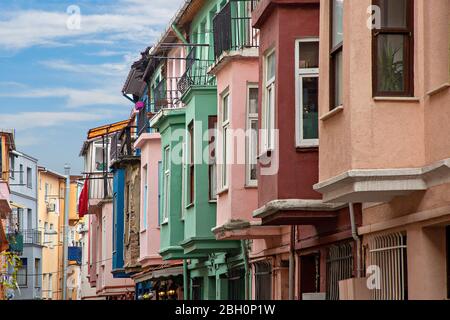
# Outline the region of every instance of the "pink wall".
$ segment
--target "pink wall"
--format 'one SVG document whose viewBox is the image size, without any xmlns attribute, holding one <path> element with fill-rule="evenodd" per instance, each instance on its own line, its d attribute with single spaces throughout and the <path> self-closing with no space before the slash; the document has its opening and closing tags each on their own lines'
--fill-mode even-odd
<svg viewBox="0 0 450 320">
<path fill-rule="evenodd" d="M 144 196 L 145 173 L 145 167 L 147 167 L 147 211 L 144 213 L 144 201 L 141 201 L 140 236 L 140 261 L 144 267 L 148 265 L 162 264 L 162 260 L 158 252 L 160 248 L 160 230 L 158 224 L 158 162 L 161 161 L 161 138 L 159 133 L 145 133 L 140 136 L 135 145 L 136 147 L 141 149 L 141 195 Z M 147 226 L 144 226 L 144 218 L 143 214 L 147 216 Z"/>
<path fill-rule="evenodd" d="M 130 279 L 119 279 L 113 278 L 112 272 L 112 244 L 113 206 L 112 202 L 107 202 L 102 205 L 102 210 L 101 219 L 98 224 L 97 235 L 97 255 L 98 277 L 96 285 L 98 295 L 99 294 L 106 294 L 123 293 L 128 291 L 124 288 L 128 287 L 128 290 L 134 290 L 134 282 Z M 103 239 L 102 234 L 103 221 L 106 221 L 106 238 Z M 102 248 L 104 240 L 106 240 L 105 256 L 103 256 Z"/>
<path fill-rule="evenodd" d="M 450 114 L 444 110 L 450 103 L 450 92 L 448 88 L 438 94 L 431 96 L 426 93 L 448 82 L 448 53 L 449 41 L 448 28 L 449 6 L 448 0 L 436 0 L 431 7 L 427 1 L 421 0 L 414 1 L 415 18 L 414 45 L 414 98 L 376 99 L 372 98 L 372 41 L 371 30 L 366 27 L 368 7 L 372 0 L 344 1 L 344 33 L 343 66 L 344 86 L 343 111 L 327 119 L 320 122 L 320 182 L 352 169 L 408 168 L 422 166 L 431 162 L 450 157 L 450 143 L 448 138 Z M 320 33 L 321 41 L 320 62 L 320 87 L 321 94 L 319 98 L 320 116 L 327 114 L 329 109 L 329 24 L 322 22 Z M 321 21 L 329 21 L 329 0 L 321 1 Z"/>
<path fill-rule="evenodd" d="M 248 84 L 258 84 L 258 58 L 250 58 L 231 61 L 216 74 L 218 91 L 218 114 L 221 115 L 221 93 L 228 89 L 230 96 L 230 129 L 235 130 L 240 129 L 247 130 L 247 88 Z M 228 221 L 233 220 L 253 220 L 252 215 L 253 211 L 257 208 L 257 187 L 246 187 L 246 167 L 245 162 L 239 161 L 233 161 L 228 166 L 228 191 L 219 194 L 217 202 L 217 226 L 221 226 Z M 235 154 L 245 155 L 245 145 L 235 143 L 230 146 L 234 146 Z M 220 157 L 223 144 L 221 139 L 217 139 L 218 156 Z M 220 122 L 218 119 L 218 124 L 220 127 Z M 220 181 L 219 175 L 217 180 Z"/>
</svg>

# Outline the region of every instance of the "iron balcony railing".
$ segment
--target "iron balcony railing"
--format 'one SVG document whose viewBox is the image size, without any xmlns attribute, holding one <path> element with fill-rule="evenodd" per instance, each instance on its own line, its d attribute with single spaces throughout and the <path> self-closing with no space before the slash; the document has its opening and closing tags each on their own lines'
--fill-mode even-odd
<svg viewBox="0 0 450 320">
<path fill-rule="evenodd" d="M 40 246 L 43 245 L 42 238 L 42 232 L 38 230 L 34 229 L 27 229 L 25 230 L 21 230 L 12 232 L 8 232 L 7 236 L 9 244 L 9 251 L 13 252 L 22 253 L 24 245 L 36 245 Z"/>
<path fill-rule="evenodd" d="M 214 61 L 197 57 L 196 53 L 197 51 L 194 46 L 189 53 L 186 58 L 186 70 L 182 77 L 179 80 L 177 84 L 178 91 L 183 95 L 188 91 L 191 86 L 212 86 L 216 85 L 216 81 L 214 76 L 207 73 Z"/>
<path fill-rule="evenodd" d="M 213 18 L 214 42 L 214 54 L 216 59 L 220 57 L 224 52 L 249 48 L 259 48 L 259 31 L 253 28 L 251 15 L 259 1 L 253 0 L 230 0 L 217 15 Z"/>
<path fill-rule="evenodd" d="M 91 173 L 87 173 L 86 179 L 89 180 L 89 199 L 96 200 L 100 200 L 105 199 L 112 198 L 113 182 L 113 177 L 112 173 L 106 172 L 93 172 Z"/>
<path fill-rule="evenodd" d="M 178 82 L 180 81 L 180 77 L 169 77 L 161 81 L 160 81 L 153 91 L 154 111 L 157 112 L 162 109 L 169 108 L 176 108 L 181 106 L 181 93 L 178 88 Z"/>
<path fill-rule="evenodd" d="M 136 153 L 134 147 L 134 143 L 136 140 L 136 132 L 137 126 L 126 126 L 123 130 L 112 135 L 111 142 L 110 154 L 111 164 L 113 164 L 121 160 L 126 157 L 136 156 Z"/>
</svg>

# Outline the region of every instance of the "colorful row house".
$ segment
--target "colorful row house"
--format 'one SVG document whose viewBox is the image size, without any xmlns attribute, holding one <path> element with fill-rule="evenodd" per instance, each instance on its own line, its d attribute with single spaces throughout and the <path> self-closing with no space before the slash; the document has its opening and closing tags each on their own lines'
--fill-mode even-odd
<svg viewBox="0 0 450 320">
<path fill-rule="evenodd" d="M 89 281 L 99 296 L 108 296 L 107 291 L 116 288 L 115 294 L 125 298 L 124 290 L 133 291 L 137 300 L 282 299 L 317 300 L 360 299 L 447 299 L 449 292 L 449 229 L 448 190 L 449 162 L 447 131 L 450 78 L 449 28 L 450 1 L 436 0 L 436 6 L 426 6 L 424 0 L 254 0 L 212 1 L 190 0 L 185 2 L 154 46 L 146 49 L 132 66 L 121 93 L 134 105 L 129 120 L 91 130 L 82 152 L 86 160 L 86 176 L 90 184 L 88 240 Z M 98 188 L 103 191 L 98 198 L 91 193 Z"/>
<path fill-rule="evenodd" d="M 10 217 L 12 210 L 10 203 L 10 188 L 9 184 L 10 166 L 10 160 L 11 154 L 15 149 L 14 131 L 0 130 L 0 255 L 9 249 L 9 243 L 6 230 L 7 219 Z M 6 288 L 3 284 L 3 280 L 10 271 L 4 267 L 6 261 L 4 256 L 0 256 L 0 273 L 2 276 L 2 281 L 0 284 L 0 300 L 5 300 Z"/>
</svg>

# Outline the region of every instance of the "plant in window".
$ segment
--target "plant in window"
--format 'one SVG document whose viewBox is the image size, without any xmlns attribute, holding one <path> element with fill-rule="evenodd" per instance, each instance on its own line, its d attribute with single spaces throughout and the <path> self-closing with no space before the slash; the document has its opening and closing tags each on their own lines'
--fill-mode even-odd
<svg viewBox="0 0 450 320">
<path fill-rule="evenodd" d="M 380 83 L 380 90 L 388 92 L 393 91 L 403 91 L 403 75 L 404 65 L 402 60 L 398 60 L 398 54 L 401 53 L 401 48 L 395 48 L 387 43 L 385 43 L 380 53 L 378 62 L 380 70 L 379 75 L 381 76 Z"/>
</svg>

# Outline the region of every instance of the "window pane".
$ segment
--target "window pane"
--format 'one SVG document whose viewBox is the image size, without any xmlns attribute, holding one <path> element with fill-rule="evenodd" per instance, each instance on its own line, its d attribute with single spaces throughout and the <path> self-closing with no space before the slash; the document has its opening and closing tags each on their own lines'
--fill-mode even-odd
<svg viewBox="0 0 450 320">
<path fill-rule="evenodd" d="M 249 88 L 249 113 L 252 114 L 257 114 L 258 112 L 258 88 Z"/>
<path fill-rule="evenodd" d="M 256 166 L 257 162 L 257 156 L 258 134 L 258 120 L 252 118 L 251 123 L 251 127 L 250 148 L 250 174 L 249 176 L 250 180 L 256 180 L 257 178 Z"/>
<path fill-rule="evenodd" d="M 103 156 L 104 148 L 100 147 L 96 147 L 95 150 L 95 170 L 99 171 L 103 171 L 105 165 L 104 162 Z"/>
<path fill-rule="evenodd" d="M 380 0 L 379 3 L 381 11 L 381 26 L 391 28 L 407 28 L 407 2 L 410 0 Z"/>
<path fill-rule="evenodd" d="M 319 42 L 315 41 L 313 42 L 299 42 L 299 68 L 318 68 L 319 66 Z"/>
<path fill-rule="evenodd" d="M 335 53 L 334 60 L 334 69 L 335 67 L 334 74 L 335 78 L 334 80 L 335 86 L 334 90 L 335 94 L 334 100 L 335 104 L 335 106 L 339 106 L 343 104 L 343 84 L 342 86 L 343 79 L 343 75 L 342 68 L 343 70 L 342 62 L 343 64 L 342 57 L 342 51 Z"/>
<path fill-rule="evenodd" d="M 265 80 L 269 80 L 275 77 L 275 51 L 268 56 L 266 61 L 267 63 L 267 79 Z"/>
<path fill-rule="evenodd" d="M 332 5 L 332 14 L 333 12 L 332 21 L 332 46 L 333 48 L 339 44 L 343 41 L 343 4 L 344 0 L 333 0 Z"/>
<path fill-rule="evenodd" d="M 304 77 L 302 80 L 302 99 L 303 103 L 302 107 L 303 127 L 303 139 L 318 139 L 318 77 Z"/>
<path fill-rule="evenodd" d="M 223 114 L 222 121 L 224 122 L 228 121 L 229 117 L 229 107 L 228 105 L 229 95 L 226 95 L 223 99 Z"/>
<path fill-rule="evenodd" d="M 404 91 L 404 35 L 382 34 L 378 36 L 377 43 L 378 47 L 377 58 L 377 69 L 378 81 L 377 86 L 379 92 L 400 92 Z"/>
</svg>

